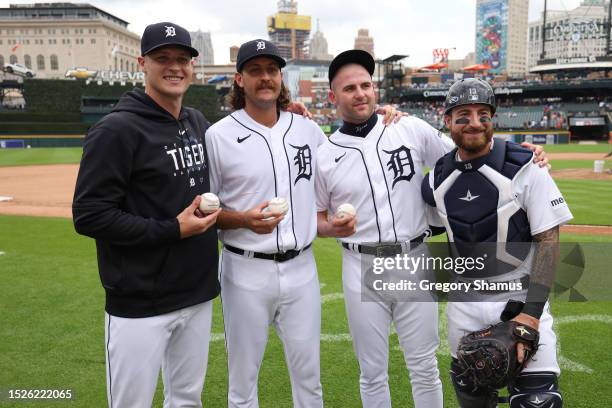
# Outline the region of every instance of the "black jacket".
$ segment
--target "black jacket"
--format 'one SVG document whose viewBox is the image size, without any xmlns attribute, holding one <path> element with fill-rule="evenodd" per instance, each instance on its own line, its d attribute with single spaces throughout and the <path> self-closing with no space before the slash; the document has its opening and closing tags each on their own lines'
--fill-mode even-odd
<svg viewBox="0 0 612 408">
<path fill-rule="evenodd" d="M 219 292 L 217 273 L 218 258 L 216 229 L 211 228 L 203 234 L 181 240 L 177 216 L 197 195 L 209 191 L 208 166 L 204 135 L 209 124 L 200 112 L 190 108 L 183 107 L 178 121 L 142 91 L 137 89 L 123 95 L 112 112 L 99 121 L 87 134 L 73 201 L 73 220 L 77 232 L 96 239 L 100 277 L 106 292 L 106 310 L 109 314 L 124 317 L 147 317 L 165 313 L 215 298 Z"/>
</svg>

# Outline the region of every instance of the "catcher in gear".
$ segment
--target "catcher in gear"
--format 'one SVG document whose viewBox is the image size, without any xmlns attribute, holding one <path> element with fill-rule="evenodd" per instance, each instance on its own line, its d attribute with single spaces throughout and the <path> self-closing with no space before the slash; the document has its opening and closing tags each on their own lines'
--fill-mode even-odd
<svg viewBox="0 0 612 408">
<path fill-rule="evenodd" d="M 532 153 L 518 144 L 493 139 L 493 119 L 496 108 L 494 91 L 486 81 L 471 78 L 458 81 L 451 86 L 445 102 L 445 122 L 457 147 L 439 160 L 421 185 L 424 201 L 436 209 L 448 236 L 451 248 L 486 247 L 490 255 L 478 278 L 455 274 L 454 279 L 514 287 L 512 291 L 496 291 L 488 288 L 473 290 L 468 301 L 449 301 L 447 311 L 449 344 L 452 356 L 451 375 L 460 407 L 493 408 L 499 402 L 497 389 L 507 386 L 510 394 L 509 402 L 511 408 L 562 407 L 562 398 L 557 386 L 557 378 L 560 372 L 556 357 L 556 340 L 547 299 L 552 284 L 558 255 L 559 226 L 572 219 L 572 214 L 547 170 L 532 163 Z"/>
</svg>

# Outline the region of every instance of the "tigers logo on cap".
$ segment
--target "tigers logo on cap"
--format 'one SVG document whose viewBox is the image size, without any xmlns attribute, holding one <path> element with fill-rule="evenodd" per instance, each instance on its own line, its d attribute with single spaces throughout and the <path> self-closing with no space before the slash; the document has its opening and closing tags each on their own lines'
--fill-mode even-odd
<svg viewBox="0 0 612 408">
<path fill-rule="evenodd" d="M 278 63 L 280 68 L 283 68 L 286 64 L 286 62 L 280 53 L 276 45 L 269 41 L 261 39 L 254 39 L 256 40 L 249 41 L 241 45 L 238 52 L 236 67 L 237 72 L 241 72 L 242 69 L 246 62 L 254 58 L 261 57 L 268 57 L 274 60 Z"/>
<path fill-rule="evenodd" d="M 141 39 L 141 55 L 144 56 L 157 49 L 168 46 L 176 46 L 184 48 L 188 50 L 192 57 L 197 57 L 199 54 L 197 50 L 192 46 L 190 33 L 184 28 L 171 22 L 161 22 L 159 23 L 152 24 L 146 27 Z"/>
<path fill-rule="evenodd" d="M 176 36 L 176 32 L 175 27 L 171 26 L 165 26 L 166 32 L 166 37 L 172 36 L 172 37 Z"/>
</svg>

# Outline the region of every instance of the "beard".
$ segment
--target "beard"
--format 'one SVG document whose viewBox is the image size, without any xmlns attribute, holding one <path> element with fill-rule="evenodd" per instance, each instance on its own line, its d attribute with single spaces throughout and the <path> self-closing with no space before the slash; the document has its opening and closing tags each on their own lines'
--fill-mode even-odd
<svg viewBox="0 0 612 408">
<path fill-rule="evenodd" d="M 488 147 L 489 144 L 493 137 L 493 130 L 492 126 L 487 126 L 482 129 L 482 132 L 477 132 L 473 129 L 467 132 L 465 128 L 462 130 L 455 130 L 451 129 L 451 136 L 456 145 L 461 149 L 472 154 L 479 153 Z M 480 135 L 476 136 L 475 133 L 483 133 Z"/>
</svg>

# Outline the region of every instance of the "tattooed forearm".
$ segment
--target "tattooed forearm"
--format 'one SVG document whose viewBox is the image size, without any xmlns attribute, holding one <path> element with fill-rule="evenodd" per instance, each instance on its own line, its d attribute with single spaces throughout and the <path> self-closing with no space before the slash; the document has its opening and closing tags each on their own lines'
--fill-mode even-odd
<svg viewBox="0 0 612 408">
<path fill-rule="evenodd" d="M 556 267 L 559 255 L 559 226 L 555 227 L 534 236 L 535 250 L 533 268 L 531 275 L 531 282 L 551 287 L 554 281 Z"/>
<path fill-rule="evenodd" d="M 559 254 L 559 227 L 557 226 L 534 236 L 535 248 L 534 259 L 526 301 L 522 312 L 538 319 L 540 318 L 555 278 L 555 272 Z"/>
</svg>

